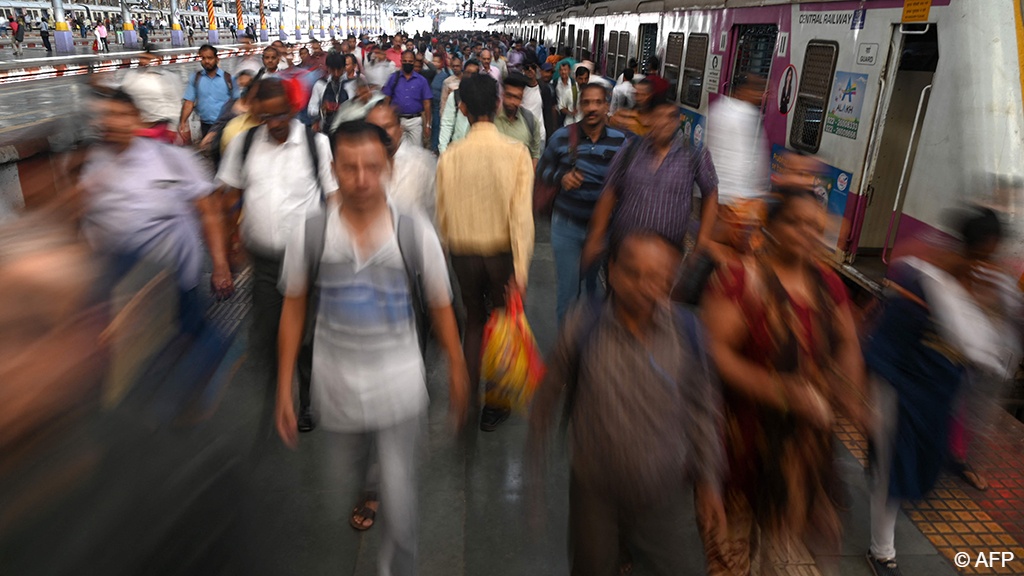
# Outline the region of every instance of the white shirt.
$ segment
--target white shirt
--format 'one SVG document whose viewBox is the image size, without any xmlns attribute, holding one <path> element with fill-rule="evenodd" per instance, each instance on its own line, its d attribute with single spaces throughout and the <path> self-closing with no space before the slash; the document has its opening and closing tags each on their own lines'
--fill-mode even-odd
<svg viewBox="0 0 1024 576">
<path fill-rule="evenodd" d="M 631 82 L 625 82 L 614 87 L 612 91 L 609 114 L 614 114 L 619 108 L 633 109 L 635 106 L 635 98 L 636 90 L 634 86 Z"/>
<path fill-rule="evenodd" d="M 143 122 L 152 123 L 163 121 L 175 122 L 180 114 L 182 94 L 178 82 L 172 81 L 160 66 L 148 66 L 127 71 L 121 83 L 121 88 L 131 96 L 139 110 Z"/>
<path fill-rule="evenodd" d="M 521 107 L 529 111 L 536 121 L 540 134 L 542 145 L 546 139 L 546 132 L 543 100 L 539 84 L 533 87 L 525 86 Z"/>
<path fill-rule="evenodd" d="M 433 154 L 422 147 L 403 142 L 394 156 L 392 175 L 388 188 L 389 198 L 399 209 L 407 213 L 419 213 L 425 216 L 428 220 L 433 221 L 435 213 L 436 197 L 436 171 L 437 159 Z"/>
<path fill-rule="evenodd" d="M 312 89 L 309 102 L 307 108 L 307 114 L 313 118 L 320 118 L 321 106 L 328 83 L 331 81 L 330 76 L 317 80 Z M 345 92 L 346 96 L 345 102 L 355 97 L 355 82 L 348 82 L 344 74 L 339 81 L 342 83 L 341 89 Z"/>
<path fill-rule="evenodd" d="M 769 160 L 766 142 L 761 125 L 760 110 L 754 105 L 734 98 L 723 96 L 714 102 L 709 111 L 706 141 L 719 178 L 719 202 L 727 204 L 732 200 L 753 198 L 767 193 L 769 184 Z"/>
<path fill-rule="evenodd" d="M 292 233 L 311 211 L 317 210 L 320 200 L 320 190 L 315 179 L 307 141 L 306 128 L 300 121 L 292 119 L 289 137 L 284 143 L 278 143 L 270 137 L 265 127 L 258 127 L 244 166 L 240 158 L 245 137 L 237 137 L 227 146 L 217 178 L 223 184 L 243 191 L 243 219 L 241 228 L 244 245 L 266 255 L 276 255 L 283 252 Z M 333 194 L 338 188 L 332 168 L 332 155 L 329 142 L 325 135 L 315 134 L 320 168 L 319 178 L 324 194 Z"/>
<path fill-rule="evenodd" d="M 557 106 L 559 110 L 566 109 L 577 113 L 567 115 L 564 125 L 569 125 L 577 122 L 581 114 L 577 110 L 578 88 L 575 99 L 573 94 L 576 84 L 571 78 L 567 83 L 563 83 L 560 78 L 556 83 L 556 88 Z"/>
<path fill-rule="evenodd" d="M 356 249 L 355 242 L 334 201 L 330 201 L 323 256 L 321 260 L 320 303 L 314 339 L 312 370 L 312 405 L 319 423 L 327 430 L 342 432 L 362 431 L 391 426 L 421 414 L 429 402 L 425 381 L 425 368 L 419 347 L 408 287 L 407 275 L 397 239 L 398 210 L 392 205 L 390 219 L 383 218 L 372 225 L 373 246 L 365 254 Z M 407 258 L 419 258 L 423 264 L 423 287 L 427 305 L 434 308 L 450 305 L 452 299 L 446 264 L 439 240 L 430 223 L 418 219 L 420 255 L 406 254 Z M 282 267 L 281 289 L 286 296 L 298 296 L 306 292 L 308 268 L 305 259 L 305 223 L 304 219 L 289 242 Z M 335 278 L 325 277 L 323 271 L 337 269 Z"/>
</svg>

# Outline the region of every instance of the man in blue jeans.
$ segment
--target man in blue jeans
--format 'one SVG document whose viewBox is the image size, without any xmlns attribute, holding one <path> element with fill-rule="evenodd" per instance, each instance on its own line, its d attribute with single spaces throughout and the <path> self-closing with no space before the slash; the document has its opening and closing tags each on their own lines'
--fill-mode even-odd
<svg viewBox="0 0 1024 576">
<path fill-rule="evenodd" d="M 555 257 L 557 289 L 557 316 L 560 324 L 572 301 L 581 293 L 580 285 L 581 281 L 580 259 L 594 207 L 601 194 L 606 174 L 612 159 L 626 140 L 626 133 L 606 125 L 609 106 L 609 92 L 603 85 L 587 84 L 579 87 L 579 100 L 583 118 L 581 122 L 558 129 L 551 137 L 538 166 L 538 176 L 551 184 L 560 183 L 561 188 L 555 199 L 551 225 L 551 241 Z M 597 266 L 592 266 L 583 278 L 586 294 L 596 294 L 598 287 Z"/>
</svg>

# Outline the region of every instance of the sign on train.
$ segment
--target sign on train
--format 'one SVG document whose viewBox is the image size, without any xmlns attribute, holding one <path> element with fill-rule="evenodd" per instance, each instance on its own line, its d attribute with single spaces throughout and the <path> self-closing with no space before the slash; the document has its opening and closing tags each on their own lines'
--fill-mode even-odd
<svg viewBox="0 0 1024 576">
<path fill-rule="evenodd" d="M 905 0 L 902 16 L 902 23 L 927 22 L 931 5 L 931 0 Z"/>
</svg>

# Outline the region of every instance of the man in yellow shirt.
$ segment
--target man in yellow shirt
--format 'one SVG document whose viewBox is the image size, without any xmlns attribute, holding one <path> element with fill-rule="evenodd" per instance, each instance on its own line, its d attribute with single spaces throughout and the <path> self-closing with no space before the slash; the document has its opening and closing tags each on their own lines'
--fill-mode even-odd
<svg viewBox="0 0 1024 576">
<path fill-rule="evenodd" d="M 478 402 L 482 336 L 490 308 L 503 306 L 505 289 L 521 291 L 525 289 L 534 243 L 534 226 L 532 212 L 533 164 L 528 149 L 521 143 L 499 133 L 493 122 L 498 106 L 498 85 L 491 76 L 480 74 L 463 78 L 460 85 L 460 109 L 472 126 L 465 138 L 451 144 L 440 158 L 437 168 L 437 219 L 438 231 L 451 256 L 452 266 L 458 280 L 467 314 L 464 341 L 464 351 L 471 380 L 474 400 Z M 485 398 L 480 428 L 491 432 L 508 417 L 509 409 L 488 394 Z M 500 159 L 496 163 L 486 159 Z"/>
</svg>

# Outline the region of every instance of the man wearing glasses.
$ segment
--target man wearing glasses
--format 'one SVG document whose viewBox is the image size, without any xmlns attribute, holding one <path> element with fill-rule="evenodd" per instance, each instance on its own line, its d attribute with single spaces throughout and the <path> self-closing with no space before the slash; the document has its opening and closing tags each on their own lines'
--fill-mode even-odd
<svg viewBox="0 0 1024 576">
<path fill-rule="evenodd" d="M 322 197 L 335 193 L 338 186 L 331 167 L 332 155 L 327 136 L 315 134 L 296 119 L 283 84 L 278 78 L 265 78 L 255 87 L 254 108 L 261 125 L 235 138 L 227 147 L 217 177 L 226 188 L 244 198 L 241 232 L 243 245 L 252 258 L 254 276 L 251 343 L 253 357 L 264 364 L 257 373 L 264 377 L 267 394 L 262 430 L 270 430 L 276 391 L 276 344 L 283 297 L 278 287 L 284 250 L 292 232 L 302 225 L 308 213 L 317 209 Z M 299 362 L 301 412 L 298 421 L 298 429 L 303 432 L 312 430 L 313 424 L 309 407 L 309 387 L 311 351 L 304 351 Z"/>
</svg>

